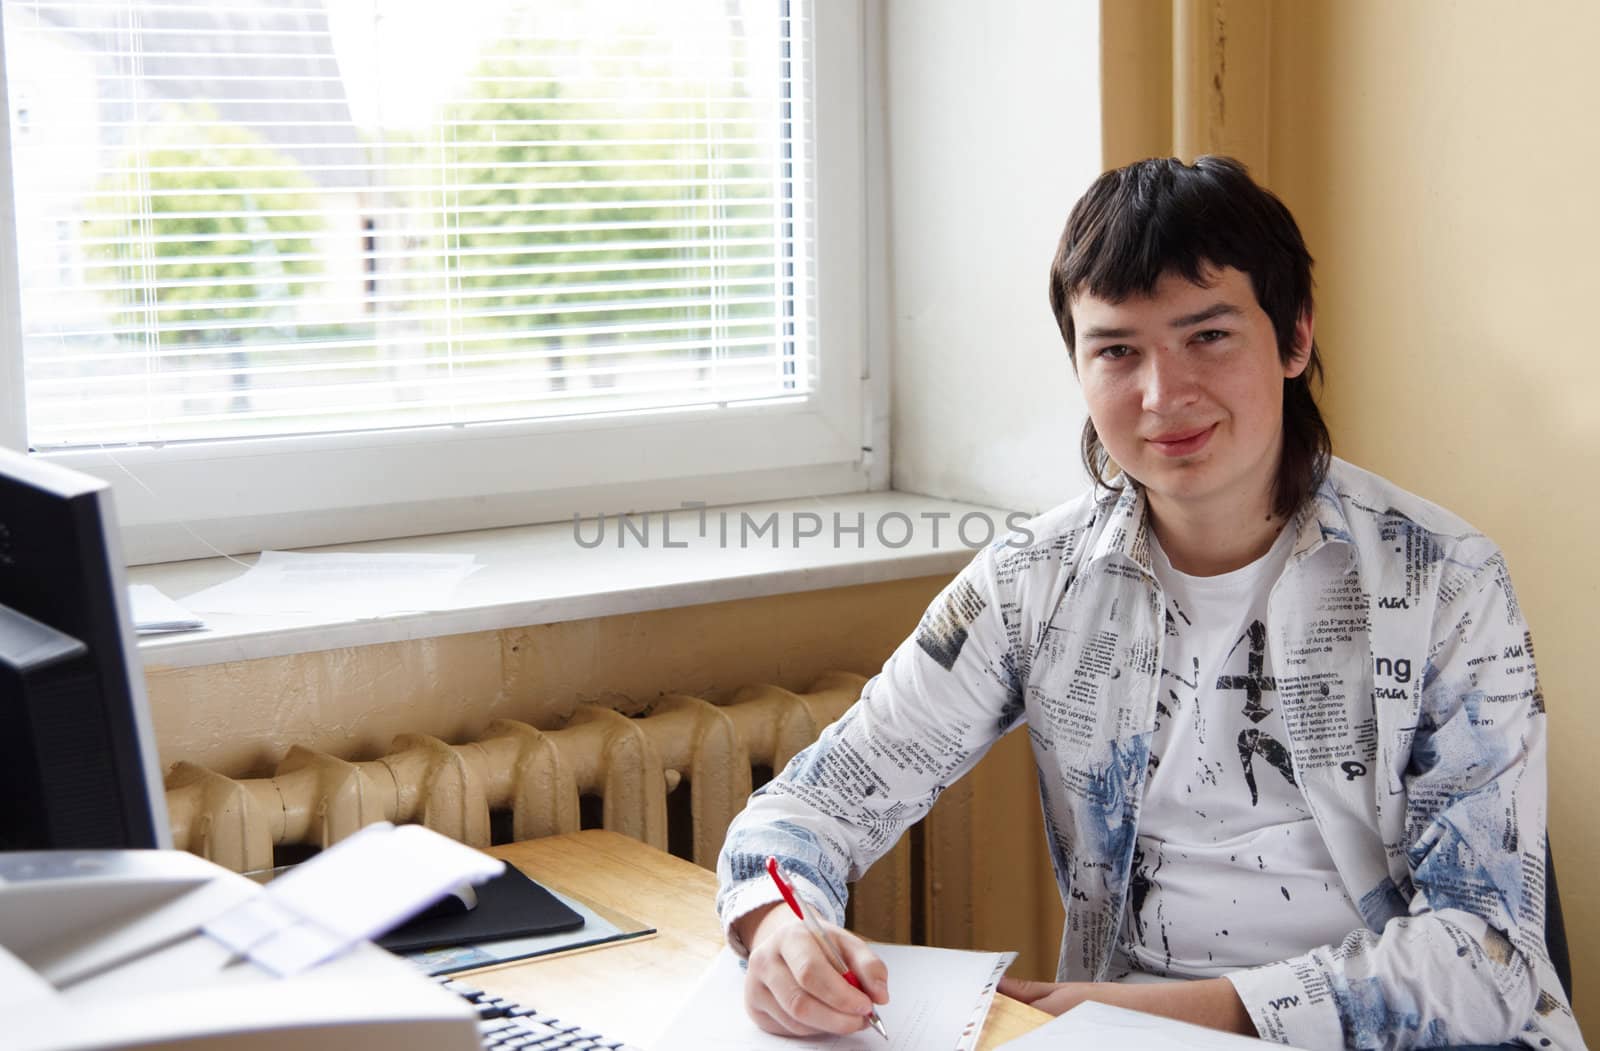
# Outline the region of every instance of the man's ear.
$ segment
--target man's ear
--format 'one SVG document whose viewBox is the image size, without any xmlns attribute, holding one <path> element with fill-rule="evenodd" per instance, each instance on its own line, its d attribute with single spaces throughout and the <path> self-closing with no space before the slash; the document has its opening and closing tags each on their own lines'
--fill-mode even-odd
<svg viewBox="0 0 1600 1051">
<path fill-rule="evenodd" d="M 1284 364 L 1284 374 L 1286 379 L 1296 378 L 1304 372 L 1309 363 L 1313 344 L 1314 322 L 1312 310 L 1308 307 L 1301 314 L 1295 324 L 1293 335 L 1293 347 L 1290 357 Z"/>
</svg>

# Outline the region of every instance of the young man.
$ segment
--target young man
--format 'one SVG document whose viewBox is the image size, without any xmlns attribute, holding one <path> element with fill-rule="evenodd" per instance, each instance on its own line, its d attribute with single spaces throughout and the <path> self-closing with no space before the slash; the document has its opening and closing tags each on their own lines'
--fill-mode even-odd
<svg viewBox="0 0 1600 1051">
<path fill-rule="evenodd" d="M 847 887 L 1003 734 L 1025 723 L 1037 764 L 1048 840 L 1067 920 L 1055 984 L 1006 980 L 1001 990 L 1056 1014 L 1090 998 L 1310 1048 L 1477 1045 L 1583 1046 L 1544 945 L 1545 717 L 1528 634 L 1497 547 L 1450 513 L 1336 459 L 1310 389 L 1321 368 L 1313 333 L 1311 259 L 1289 211 L 1229 159 L 1148 160 L 1102 176 L 1072 210 L 1051 272 L 1050 298 L 1089 409 L 1083 455 L 1100 488 L 1031 522 L 1032 544 L 991 546 L 956 578 L 851 709 L 753 799 L 731 829 L 721 860 L 719 908 L 732 946 L 750 955 L 746 1006 L 762 1027 L 781 1033 L 852 1032 L 887 994 L 885 968 L 859 939 L 840 934 L 866 995 L 840 980 L 763 875 L 767 855 L 782 857 L 811 906 L 841 921 Z"/>
</svg>

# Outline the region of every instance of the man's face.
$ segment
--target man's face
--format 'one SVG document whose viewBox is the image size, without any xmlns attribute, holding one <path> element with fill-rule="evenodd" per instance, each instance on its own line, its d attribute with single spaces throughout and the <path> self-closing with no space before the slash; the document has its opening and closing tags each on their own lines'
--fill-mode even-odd
<svg viewBox="0 0 1600 1051">
<path fill-rule="evenodd" d="M 1308 315 L 1296 325 L 1296 353 L 1288 364 L 1281 362 L 1272 323 L 1258 303 L 1249 276 L 1233 268 L 1207 268 L 1203 285 L 1174 274 L 1163 275 L 1151 295 L 1113 303 L 1083 292 L 1070 303 L 1077 334 L 1075 361 L 1088 409 L 1103 444 L 1115 463 L 1145 487 L 1157 517 L 1220 514 L 1254 515 L 1269 503 L 1281 453 L 1283 379 L 1298 375 L 1306 366 L 1311 341 L 1312 323 Z"/>
</svg>

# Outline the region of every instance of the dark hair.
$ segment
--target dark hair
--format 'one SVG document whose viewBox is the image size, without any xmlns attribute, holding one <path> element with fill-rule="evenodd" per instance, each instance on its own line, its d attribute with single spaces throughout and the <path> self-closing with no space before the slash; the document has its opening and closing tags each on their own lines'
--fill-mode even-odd
<svg viewBox="0 0 1600 1051">
<path fill-rule="evenodd" d="M 1249 277 L 1258 302 L 1273 325 L 1282 361 L 1293 358 L 1296 321 L 1312 309 L 1312 259 L 1290 211 L 1274 194 L 1254 183 L 1243 164 L 1228 157 L 1202 156 L 1191 167 L 1174 158 L 1143 160 L 1101 175 L 1074 206 L 1061 237 L 1050 273 L 1050 302 L 1070 355 L 1076 352 L 1071 300 L 1083 291 L 1115 303 L 1135 294 L 1150 295 L 1163 275 L 1174 274 L 1199 284 L 1209 267 L 1235 268 Z M 1323 369 L 1315 340 L 1306 367 L 1298 376 L 1283 380 L 1283 449 L 1273 495 L 1273 511 L 1287 518 L 1315 493 L 1327 471 L 1332 441 L 1312 394 L 1312 382 L 1320 383 Z M 1086 468 L 1099 485 L 1115 489 L 1105 477 L 1111 460 L 1090 420 L 1085 421 L 1081 447 Z"/>
</svg>

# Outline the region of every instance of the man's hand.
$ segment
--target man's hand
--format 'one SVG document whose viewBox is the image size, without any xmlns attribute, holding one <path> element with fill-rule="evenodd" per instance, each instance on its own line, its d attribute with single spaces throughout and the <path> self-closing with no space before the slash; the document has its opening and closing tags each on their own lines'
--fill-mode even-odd
<svg viewBox="0 0 1600 1051">
<path fill-rule="evenodd" d="M 1123 1006 L 1117 998 L 1111 983 L 1073 982 L 1057 983 L 1032 981 L 1002 976 L 997 991 L 1052 1015 L 1060 1015 L 1087 1000 Z"/>
<path fill-rule="evenodd" d="M 999 992 L 1054 1015 L 1059 1015 L 1085 1001 L 1093 1001 L 1162 1016 L 1203 1026 L 1254 1037 L 1259 1035 L 1231 982 L 1224 978 L 1165 983 L 1136 984 L 1081 982 L 1056 983 L 1028 981 L 1003 976 L 998 987 Z"/>
<path fill-rule="evenodd" d="M 743 916 L 735 926 L 750 951 L 744 997 L 748 1013 L 761 1029 L 779 1035 L 808 1036 L 823 1033 L 843 1035 L 863 1029 L 874 1004 L 888 1003 L 887 967 L 858 936 L 825 923 L 845 961 L 866 990 L 865 994 L 843 980 L 799 918 L 779 903 Z"/>
</svg>

